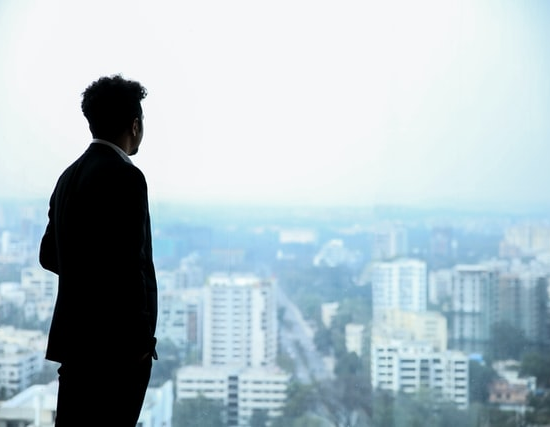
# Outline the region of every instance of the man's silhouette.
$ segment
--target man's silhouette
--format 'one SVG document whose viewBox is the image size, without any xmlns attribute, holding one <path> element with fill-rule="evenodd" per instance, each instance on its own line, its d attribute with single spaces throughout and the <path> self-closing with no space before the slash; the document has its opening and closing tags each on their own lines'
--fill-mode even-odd
<svg viewBox="0 0 550 427">
<path fill-rule="evenodd" d="M 143 117 L 141 103 L 148 93 L 140 83 L 115 76 L 98 78 L 83 93 L 81 106 L 94 139 L 85 152 L 61 174 L 50 199 L 48 217 L 49 221 L 41 242 L 39 259 L 42 266 L 59 275 L 58 293 L 51 324 L 45 358 L 60 363 L 56 427 L 100 426 L 135 427 L 151 375 L 152 360 L 156 355 L 157 286 L 153 262 L 147 186 L 144 175 L 131 161 L 129 156 L 136 154 L 143 138 Z"/>
</svg>

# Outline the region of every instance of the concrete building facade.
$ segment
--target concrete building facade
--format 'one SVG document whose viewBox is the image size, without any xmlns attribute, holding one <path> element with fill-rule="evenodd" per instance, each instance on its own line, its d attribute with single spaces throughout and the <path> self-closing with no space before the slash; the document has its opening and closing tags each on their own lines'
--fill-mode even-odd
<svg viewBox="0 0 550 427">
<path fill-rule="evenodd" d="M 276 367 L 247 368 L 187 366 L 180 369 L 177 374 L 176 391 L 176 399 L 192 399 L 201 396 L 217 401 L 223 404 L 225 408 L 224 416 L 226 425 L 231 426 L 248 427 L 252 416 L 255 410 L 265 410 L 270 418 L 281 416 L 286 403 L 287 389 L 291 376 Z"/>
<path fill-rule="evenodd" d="M 459 351 L 435 351 L 431 345 L 418 342 L 409 342 L 379 337 L 375 337 L 371 345 L 371 375 L 372 387 L 395 392 L 414 393 L 424 390 L 429 391 L 434 399 L 453 402 L 460 408 L 468 408 L 469 390 L 468 382 L 469 368 L 468 357 Z"/>
<path fill-rule="evenodd" d="M 204 324 L 203 345 L 203 366 L 227 366 L 248 367 L 271 366 L 276 363 L 277 349 L 277 310 L 275 284 L 273 280 L 261 279 L 255 275 L 235 274 L 217 274 L 209 277 L 205 286 Z"/>
<path fill-rule="evenodd" d="M 390 309 L 397 309 L 405 311 L 420 312 L 425 312 L 427 309 L 427 266 L 425 262 L 420 260 L 404 258 L 391 261 L 377 262 L 373 263 L 371 271 L 372 277 L 373 319 L 374 323 L 380 321 L 384 311 Z"/>
</svg>

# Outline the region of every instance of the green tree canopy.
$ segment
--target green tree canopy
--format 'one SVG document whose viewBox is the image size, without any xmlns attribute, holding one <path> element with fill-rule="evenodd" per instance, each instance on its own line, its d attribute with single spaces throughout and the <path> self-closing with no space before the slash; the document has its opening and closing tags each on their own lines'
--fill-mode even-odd
<svg viewBox="0 0 550 427">
<path fill-rule="evenodd" d="M 361 373 L 364 371 L 361 359 L 357 355 L 355 352 L 347 352 L 337 359 L 336 364 L 334 368 L 334 374 L 339 377 L 344 377 L 353 376 Z"/>
<path fill-rule="evenodd" d="M 318 351 L 325 355 L 328 355 L 332 347 L 332 338 L 330 330 L 321 325 L 315 332 L 314 338 L 314 342 L 316 347 Z"/>
<path fill-rule="evenodd" d="M 157 352 L 159 356 L 157 361 L 153 365 L 150 382 L 152 386 L 160 386 L 168 380 L 172 379 L 175 373 L 175 370 L 179 367 L 180 363 L 177 346 L 170 340 L 166 339 L 167 340 L 161 340 L 156 344 Z"/>
<path fill-rule="evenodd" d="M 174 407 L 172 420 L 173 426 L 198 427 L 224 427 L 223 417 L 224 407 L 222 403 L 202 396 L 194 399 L 186 399 L 175 402 Z"/>
<path fill-rule="evenodd" d="M 489 396 L 489 387 L 492 381 L 496 379 L 497 374 L 489 364 L 483 364 L 472 359 L 469 363 L 469 392 L 470 402 L 487 403 Z"/>
<path fill-rule="evenodd" d="M 254 409 L 253 412 L 252 416 L 250 420 L 250 427 L 266 427 L 269 419 L 268 415 L 268 411 L 264 409 Z"/>
<path fill-rule="evenodd" d="M 527 342 L 524 331 L 514 326 L 508 322 L 502 322 L 493 323 L 491 330 L 490 353 L 493 360 L 503 360 L 510 359 L 519 360 L 524 352 Z"/>
<path fill-rule="evenodd" d="M 537 386 L 540 387 L 546 388 L 550 387 L 550 355 L 545 353 L 531 352 L 524 355 L 522 359 L 519 374 L 521 376 L 535 376 L 537 381 Z"/>
</svg>

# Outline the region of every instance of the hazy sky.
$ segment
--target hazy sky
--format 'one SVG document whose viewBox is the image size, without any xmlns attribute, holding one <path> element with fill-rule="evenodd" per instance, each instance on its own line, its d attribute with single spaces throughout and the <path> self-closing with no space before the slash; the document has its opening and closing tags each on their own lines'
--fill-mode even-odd
<svg viewBox="0 0 550 427">
<path fill-rule="evenodd" d="M 48 196 L 62 170 L 88 146 L 91 137 L 79 107 L 83 89 L 99 76 L 117 73 L 141 81 L 150 93 L 144 102 L 145 136 L 140 152 L 132 160 L 146 173 L 151 199 L 174 198 L 185 202 L 370 204 L 388 203 L 460 205 L 466 203 L 505 204 L 550 203 L 550 2 L 543 0 L 325 1 L 321 0 L 149 1 L 0 0 L 0 196 Z"/>
</svg>

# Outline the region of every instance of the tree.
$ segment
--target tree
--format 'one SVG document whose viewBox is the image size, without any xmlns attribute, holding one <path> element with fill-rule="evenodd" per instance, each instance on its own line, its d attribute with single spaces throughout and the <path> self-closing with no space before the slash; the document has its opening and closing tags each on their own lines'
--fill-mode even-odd
<svg viewBox="0 0 550 427">
<path fill-rule="evenodd" d="M 172 422 L 174 426 L 197 427 L 224 427 L 223 417 L 224 407 L 222 403 L 202 396 L 192 399 L 183 399 L 174 403 Z"/>
<path fill-rule="evenodd" d="M 531 425 L 550 425 L 550 393 L 544 392 L 546 393 L 541 393 L 531 394 L 529 397 L 529 406 L 531 410 L 527 412 L 525 417 L 527 422 Z"/>
<path fill-rule="evenodd" d="M 376 427 L 422 427 L 426 426 L 435 427 L 476 427 L 480 426 L 489 427 L 494 424 L 479 424 L 475 422 L 477 415 L 477 408 L 470 411 L 458 409 L 454 403 L 434 399 L 432 392 L 428 390 L 421 390 L 416 393 L 399 393 L 395 395 L 388 391 L 376 390 L 374 397 L 373 420 L 372 425 Z"/>
<path fill-rule="evenodd" d="M 498 408 L 488 407 L 485 412 L 486 412 L 486 424 L 484 425 L 499 427 L 527 427 L 528 425 L 533 426 L 542 426 L 543 424 L 535 423 L 537 424 L 527 424 L 525 420 L 523 415 L 518 412 L 514 411 L 510 411 L 500 410 Z"/>
<path fill-rule="evenodd" d="M 361 361 L 355 352 L 347 352 L 337 359 L 334 369 L 334 374 L 339 377 L 344 377 L 353 376 L 363 371 L 363 367 Z"/>
<path fill-rule="evenodd" d="M 157 352 L 159 356 L 157 361 L 153 365 L 150 382 L 152 386 L 160 386 L 168 380 L 172 379 L 176 370 L 180 364 L 178 350 L 175 344 L 171 340 L 167 339 L 168 340 L 162 340 L 157 343 Z"/>
<path fill-rule="evenodd" d="M 250 427 L 266 427 L 269 419 L 268 415 L 268 411 L 265 409 L 254 409 L 250 421 Z"/>
<path fill-rule="evenodd" d="M 392 392 L 381 390 L 376 390 L 373 392 L 372 407 L 372 416 L 373 426 L 378 427 L 387 427 L 394 426 L 394 417 L 393 410 L 395 399 Z"/>
<path fill-rule="evenodd" d="M 286 404 L 283 411 L 285 417 L 292 419 L 296 419 L 315 407 L 315 397 L 314 392 L 311 386 L 301 384 L 293 381 L 288 387 Z"/>
<path fill-rule="evenodd" d="M 537 386 L 547 388 L 550 386 L 550 355 L 536 352 L 531 352 L 524 355 L 521 361 L 519 376 L 535 376 L 537 380 Z"/>
<path fill-rule="evenodd" d="M 519 360 L 524 351 L 527 341 L 525 337 L 524 331 L 512 325 L 508 322 L 503 321 L 492 324 L 491 333 L 490 352 L 493 359 L 496 360 L 503 360 L 510 359 Z"/>
<path fill-rule="evenodd" d="M 5 400 L 11 397 L 9 391 L 8 393 L 8 389 L 4 386 L 1 386 L 0 389 L 0 400 Z"/>
<path fill-rule="evenodd" d="M 489 366 L 474 360 L 469 361 L 469 392 L 470 402 L 486 403 L 489 397 L 489 387 L 492 381 L 496 379 L 497 373 Z"/>
<path fill-rule="evenodd" d="M 353 322 L 367 325 L 371 323 L 372 319 L 372 299 L 370 293 L 370 289 L 365 285 L 363 293 L 352 298 L 346 298 L 340 301 L 338 312 L 340 314 L 349 314 Z"/>
<path fill-rule="evenodd" d="M 41 371 L 34 377 L 32 383 L 35 384 L 47 384 L 57 379 L 58 375 L 57 369 L 59 368 L 57 363 L 46 360 Z"/>
<path fill-rule="evenodd" d="M 330 330 L 326 328 L 322 324 L 316 331 L 314 337 L 314 342 L 316 347 L 318 351 L 325 355 L 328 355 L 332 346 L 332 341 L 331 334 Z"/>
<path fill-rule="evenodd" d="M 317 399 L 320 404 L 318 409 L 331 421 L 334 426 L 347 426 L 351 427 L 364 425 L 367 419 L 371 418 L 372 414 L 371 387 L 367 375 L 359 371 L 354 374 L 342 374 L 335 379 L 322 382 L 316 384 Z"/>
<path fill-rule="evenodd" d="M 297 418 L 292 419 L 281 417 L 274 419 L 270 427 L 326 427 L 327 423 L 324 419 L 313 414 L 304 414 Z"/>
</svg>

